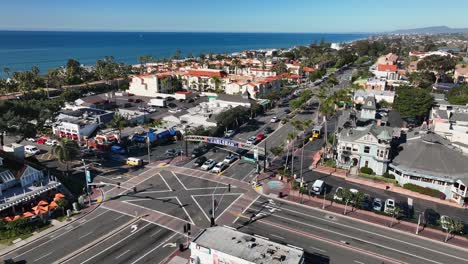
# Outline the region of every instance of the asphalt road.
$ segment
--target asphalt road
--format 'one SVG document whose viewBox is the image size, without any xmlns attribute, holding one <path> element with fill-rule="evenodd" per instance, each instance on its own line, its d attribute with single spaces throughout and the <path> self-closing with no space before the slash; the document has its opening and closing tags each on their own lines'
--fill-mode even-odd
<svg viewBox="0 0 468 264">
<path fill-rule="evenodd" d="M 384 228 L 353 220 L 344 216 L 340 216 L 314 209 L 277 201 L 271 202 L 266 198 L 262 197 L 253 204 L 235 224 L 242 231 L 255 233 L 267 237 L 278 242 L 287 243 L 304 248 L 308 255 L 313 257 L 317 254 L 324 255 L 329 258 L 330 263 L 386 263 L 390 262 L 405 263 L 467 263 L 468 257 L 468 252 L 457 249 L 439 242 L 430 241 L 413 235 L 396 232 L 388 228 Z M 252 223 L 248 223 L 252 214 L 256 214 Z"/>
</svg>

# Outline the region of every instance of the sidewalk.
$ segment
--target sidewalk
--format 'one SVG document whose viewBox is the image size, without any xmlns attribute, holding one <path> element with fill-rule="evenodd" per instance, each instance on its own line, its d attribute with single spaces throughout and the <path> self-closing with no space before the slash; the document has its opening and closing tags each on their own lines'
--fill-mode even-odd
<svg viewBox="0 0 468 264">
<path fill-rule="evenodd" d="M 347 209 L 348 211 L 346 215 L 347 216 L 360 221 L 386 228 L 390 228 L 394 230 L 416 236 L 441 242 L 445 241 L 446 233 L 442 232 L 442 231 L 426 227 L 425 229 L 421 224 L 419 230 L 419 235 L 415 235 L 417 224 L 409 222 L 395 220 L 388 216 L 378 214 L 368 211 L 355 209 L 348 205 Z M 343 215 L 345 205 L 339 204 L 332 201 L 324 200 L 325 199 L 306 195 L 300 195 L 298 191 L 289 190 L 289 194 L 281 199 L 305 206 L 317 208 L 322 208 L 325 203 L 325 211 L 327 211 Z M 448 244 L 464 248 L 468 248 L 468 239 L 458 236 L 456 236 L 448 240 L 447 244 Z M 302 204 L 300 203 L 302 198 Z"/>
</svg>

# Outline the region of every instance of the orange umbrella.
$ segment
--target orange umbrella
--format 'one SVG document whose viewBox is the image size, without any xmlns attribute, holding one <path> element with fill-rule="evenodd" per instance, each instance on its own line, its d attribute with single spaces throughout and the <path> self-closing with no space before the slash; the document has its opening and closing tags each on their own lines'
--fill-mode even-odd
<svg viewBox="0 0 468 264">
<path fill-rule="evenodd" d="M 40 206 L 37 206 L 33 208 L 35 214 L 38 215 L 46 213 L 48 210 L 48 206 L 44 207 Z"/>
<path fill-rule="evenodd" d="M 13 220 L 13 217 L 8 216 L 4 218 L 4 220 L 9 222 Z"/>
<path fill-rule="evenodd" d="M 24 214 L 23 212 L 23 217 L 27 218 L 30 217 L 34 216 L 35 214 L 32 212 L 25 212 Z"/>
<path fill-rule="evenodd" d="M 14 216 L 15 217 L 11 220 L 14 221 L 15 221 L 22 218 L 21 217 L 20 215 L 18 215 Z"/>
<path fill-rule="evenodd" d="M 50 203 L 48 207 L 49 207 L 50 210 L 52 210 L 58 207 L 57 203 L 54 201 Z"/>
<path fill-rule="evenodd" d="M 64 197 L 66 196 L 61 193 L 57 193 L 56 195 L 55 193 L 54 201 L 64 198 L 66 198 Z"/>
<path fill-rule="evenodd" d="M 43 200 L 42 200 L 36 205 L 40 206 L 44 206 L 48 205 L 48 202 L 47 202 Z"/>
</svg>

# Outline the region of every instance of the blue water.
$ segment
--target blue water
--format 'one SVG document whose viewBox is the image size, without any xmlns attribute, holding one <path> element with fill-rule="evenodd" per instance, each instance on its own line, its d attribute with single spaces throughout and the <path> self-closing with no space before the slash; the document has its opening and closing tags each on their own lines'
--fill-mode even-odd
<svg viewBox="0 0 468 264">
<path fill-rule="evenodd" d="M 120 32 L 41 32 L 19 31 L 0 31 L 0 75 L 4 74 L 1 69 L 8 67 L 13 71 L 29 69 L 34 65 L 38 65 L 43 74 L 50 68 L 63 66 L 69 58 L 74 58 L 83 64 L 94 64 L 96 60 L 105 56 L 112 55 L 118 61 L 127 63 L 136 64 L 138 56 L 149 55 L 158 58 L 170 57 L 179 48 L 184 56 L 191 52 L 195 57 L 201 53 L 231 53 L 251 49 L 274 48 L 286 48 L 298 45 L 306 45 L 324 39 L 328 42 L 346 42 L 367 37 L 367 34 L 322 34 L 306 33 L 302 34 L 284 33 L 166 33 L 160 32 L 154 33 Z"/>
</svg>

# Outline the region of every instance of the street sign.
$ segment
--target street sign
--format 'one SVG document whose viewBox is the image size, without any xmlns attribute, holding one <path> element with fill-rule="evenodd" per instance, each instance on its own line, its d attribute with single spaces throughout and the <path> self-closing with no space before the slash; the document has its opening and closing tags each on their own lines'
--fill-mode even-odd
<svg viewBox="0 0 468 264">
<path fill-rule="evenodd" d="M 238 143 L 231 140 L 220 138 L 211 138 L 207 137 L 205 141 L 209 143 L 234 147 L 237 147 L 238 145 Z"/>
<path fill-rule="evenodd" d="M 87 183 L 91 183 L 92 181 L 91 176 L 91 172 L 89 170 L 85 170 L 86 179 Z"/>
</svg>

